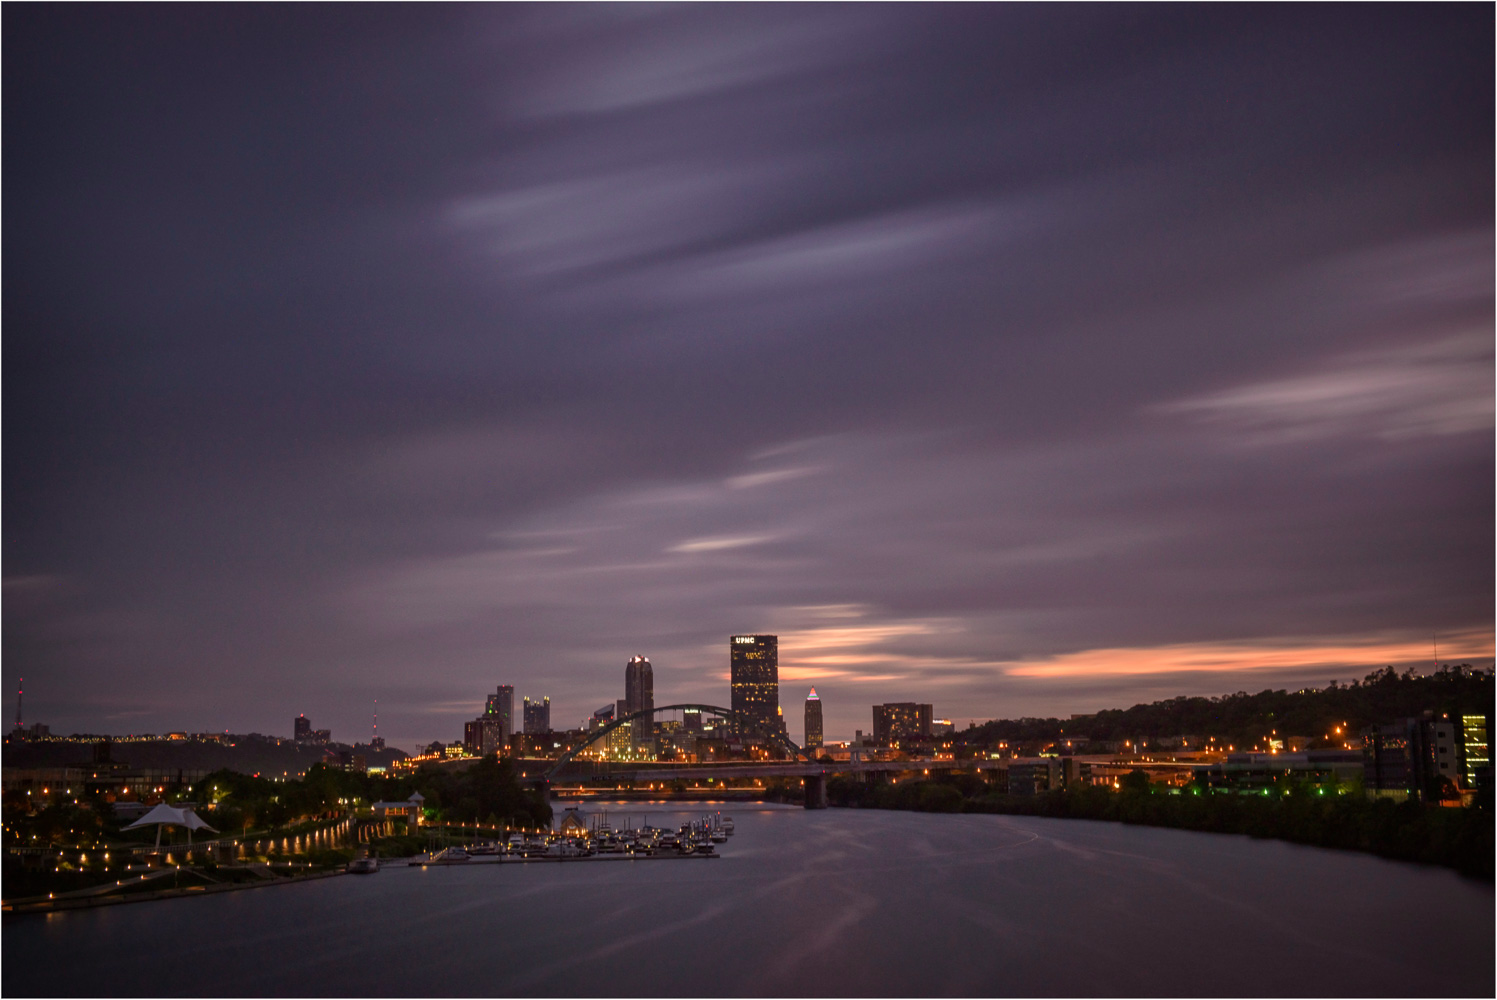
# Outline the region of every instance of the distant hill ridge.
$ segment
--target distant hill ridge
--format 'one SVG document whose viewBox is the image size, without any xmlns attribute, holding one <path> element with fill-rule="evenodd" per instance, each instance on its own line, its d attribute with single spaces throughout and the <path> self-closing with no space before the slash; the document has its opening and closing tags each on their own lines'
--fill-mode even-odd
<svg viewBox="0 0 1497 1000">
<path fill-rule="evenodd" d="M 1213 737 L 1246 748 L 1275 730 L 1281 736 L 1306 736 L 1323 745 L 1339 745 L 1338 739 L 1324 740 L 1339 725 L 1352 737 L 1363 727 L 1432 710 L 1455 717 L 1461 714 L 1491 714 L 1494 700 L 1493 670 L 1447 665 L 1432 674 L 1398 673 L 1391 666 L 1371 673 L 1362 682 L 1295 691 L 1265 690 L 1253 695 L 1243 692 L 1215 697 L 1181 697 L 1065 719 L 1026 718 L 994 720 L 955 734 L 957 743 L 977 745 L 1003 741 L 1024 743 L 1081 737 L 1096 741 L 1151 740 L 1183 736 Z"/>
<path fill-rule="evenodd" d="M 291 741 L 230 735 L 226 738 L 234 744 L 189 740 L 111 741 L 110 752 L 112 760 L 137 768 L 199 770 L 231 770 L 247 774 L 259 773 L 269 776 L 302 774 L 313 765 L 324 761 L 325 751 L 346 752 L 364 756 L 368 766 L 386 766 L 409 755 L 395 748 L 376 750 L 363 745 L 334 744 L 320 745 L 297 744 Z M 81 741 L 54 741 L 7 743 L 4 753 L 4 767 L 9 768 L 59 767 L 92 760 L 93 744 Z"/>
</svg>

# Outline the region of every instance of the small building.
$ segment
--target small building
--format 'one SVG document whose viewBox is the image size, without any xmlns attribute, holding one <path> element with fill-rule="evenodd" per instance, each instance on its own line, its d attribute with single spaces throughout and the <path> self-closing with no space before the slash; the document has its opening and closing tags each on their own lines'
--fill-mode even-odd
<svg viewBox="0 0 1497 1000">
<path fill-rule="evenodd" d="M 1363 730 L 1364 781 L 1369 796 L 1433 802 L 1458 789 L 1461 776 L 1456 724 L 1444 717 L 1436 718 L 1432 711 L 1426 711 L 1422 716 L 1400 719 L 1393 722 L 1369 727 Z"/>
<path fill-rule="evenodd" d="M 1058 758 L 1014 760 L 1007 769 L 1007 793 L 1014 795 L 1032 795 L 1061 787 L 1062 765 Z"/>
<path fill-rule="evenodd" d="M 372 803 L 375 817 L 382 819 L 404 819 L 410 827 L 418 826 L 423 821 L 424 797 L 418 792 L 414 792 L 405 802 L 389 802 L 383 801 Z"/>
<path fill-rule="evenodd" d="M 589 830 L 587 814 L 583 813 L 576 807 L 567 807 L 557 827 L 558 832 L 566 836 L 586 836 Z"/>
<path fill-rule="evenodd" d="M 1358 751 L 1326 749 L 1287 753 L 1234 752 L 1228 755 L 1225 761 L 1194 767 L 1194 777 L 1196 781 L 1214 790 L 1260 794 L 1297 785 L 1318 789 L 1341 788 L 1359 779 L 1363 773 L 1363 755 Z"/>
<path fill-rule="evenodd" d="M 151 809 L 146 803 L 135 801 L 117 801 L 112 804 L 113 813 L 116 819 L 123 821 L 134 821 L 145 815 Z"/>
</svg>

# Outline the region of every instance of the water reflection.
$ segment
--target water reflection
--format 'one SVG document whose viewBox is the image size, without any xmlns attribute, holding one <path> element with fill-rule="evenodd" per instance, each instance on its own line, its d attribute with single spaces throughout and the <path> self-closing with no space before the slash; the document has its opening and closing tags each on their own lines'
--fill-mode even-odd
<svg viewBox="0 0 1497 1000">
<path fill-rule="evenodd" d="M 53 920 L 10 920 L 2 985 L 9 994 L 101 993 L 123 982 L 151 982 L 153 991 L 201 994 L 386 994 L 389 969 L 423 969 L 420 992 L 445 995 L 540 995 L 585 989 L 615 995 L 1278 995 L 1463 995 L 1493 992 L 1493 890 L 1444 871 L 1277 843 L 1117 825 L 1020 818 L 733 806 L 714 806 L 735 818 L 737 830 L 720 859 L 438 868 L 390 867 L 372 877 L 334 879 L 184 900 L 72 912 Z M 672 826 L 705 810 L 636 803 L 607 805 L 613 824 Z M 195 961 L 218 971 L 213 978 L 165 982 L 157 975 L 171 943 L 187 941 Z M 1399 927 L 1399 948 L 1385 946 L 1392 926 Z"/>
</svg>

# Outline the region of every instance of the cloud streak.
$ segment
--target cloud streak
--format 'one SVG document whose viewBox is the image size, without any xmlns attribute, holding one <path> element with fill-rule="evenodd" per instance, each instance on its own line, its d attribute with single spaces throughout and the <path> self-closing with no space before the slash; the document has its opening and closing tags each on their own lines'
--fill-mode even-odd
<svg viewBox="0 0 1497 1000">
<path fill-rule="evenodd" d="M 366 732 L 369 695 L 397 746 L 454 739 L 497 683 L 551 699 L 562 724 L 618 697 L 626 658 L 642 651 L 656 664 L 657 698 L 722 702 L 729 634 L 779 633 L 787 718 L 814 681 L 833 736 L 867 727 L 872 702 L 932 699 L 950 717 L 1068 713 L 1157 696 L 1320 681 L 1334 661 L 1412 655 L 1426 633 L 1477 635 L 1461 655 L 1490 657 L 1493 529 L 1493 113 L 1490 17 L 1477 7 L 1120 9 L 1031 7 L 523 7 L 240 9 L 230 23 L 173 8 L 108 7 L 87 18 L 25 4 L 5 11 L 7 185 L 4 321 L 5 662 L 26 675 L 28 716 L 84 731 L 121 706 L 146 710 L 139 728 L 284 732 L 299 711 L 339 734 Z"/>
<path fill-rule="evenodd" d="M 1009 676 L 1033 678 L 1081 678 L 1120 675 L 1163 675 L 1181 673 L 1241 673 L 1246 684 L 1253 673 L 1299 671 L 1312 675 L 1330 670 L 1357 670 L 1387 664 L 1433 664 L 1434 644 L 1385 633 L 1354 637 L 1288 638 L 1235 643 L 1176 644 L 1151 648 L 1083 650 L 1038 661 L 1006 666 Z M 1469 661 L 1485 662 L 1493 658 L 1493 632 L 1467 631 L 1440 639 L 1442 662 Z"/>
</svg>

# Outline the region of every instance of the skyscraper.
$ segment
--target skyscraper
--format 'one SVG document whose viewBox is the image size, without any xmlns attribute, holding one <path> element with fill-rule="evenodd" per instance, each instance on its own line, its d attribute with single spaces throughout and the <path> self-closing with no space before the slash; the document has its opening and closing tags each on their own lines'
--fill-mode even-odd
<svg viewBox="0 0 1497 1000">
<path fill-rule="evenodd" d="M 653 710 L 653 676 L 651 663 L 646 657 L 637 655 L 631 658 L 626 665 L 625 690 L 625 711 L 631 713 Z M 655 750 L 653 718 L 645 718 L 633 721 L 631 728 L 633 750 L 652 756 Z"/>
<path fill-rule="evenodd" d="M 537 735 L 549 733 L 551 729 L 549 713 L 550 709 L 549 697 L 534 702 L 526 696 L 523 700 L 523 730 L 525 734 Z"/>
<path fill-rule="evenodd" d="M 776 732 L 779 726 L 777 635 L 735 635 L 730 638 L 730 660 L 731 708 L 753 719 L 765 733 Z"/>
<path fill-rule="evenodd" d="M 312 732 L 310 720 L 303 714 L 298 716 L 294 720 L 294 740 L 299 743 L 310 741 Z"/>
<path fill-rule="evenodd" d="M 813 686 L 805 702 L 805 711 L 804 746 L 806 750 L 813 751 L 820 748 L 823 743 L 823 720 L 821 703 Z"/>
<path fill-rule="evenodd" d="M 514 732 L 513 723 L 513 687 L 509 685 L 499 685 L 496 694 L 488 695 L 485 716 L 497 717 L 500 725 L 501 743 L 508 744 Z"/>
</svg>

